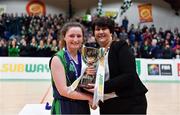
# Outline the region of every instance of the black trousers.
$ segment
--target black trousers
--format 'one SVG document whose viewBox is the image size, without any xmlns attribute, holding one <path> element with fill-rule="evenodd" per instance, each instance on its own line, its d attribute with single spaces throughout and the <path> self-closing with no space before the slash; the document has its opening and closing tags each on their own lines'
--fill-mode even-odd
<svg viewBox="0 0 180 115">
<path fill-rule="evenodd" d="M 141 95 L 139 96 L 124 98 L 122 98 L 118 97 L 109 99 L 104 101 L 104 103 L 101 102 L 100 105 L 100 114 L 146 114 L 147 108 L 147 102 L 146 97 L 145 95 Z"/>
</svg>

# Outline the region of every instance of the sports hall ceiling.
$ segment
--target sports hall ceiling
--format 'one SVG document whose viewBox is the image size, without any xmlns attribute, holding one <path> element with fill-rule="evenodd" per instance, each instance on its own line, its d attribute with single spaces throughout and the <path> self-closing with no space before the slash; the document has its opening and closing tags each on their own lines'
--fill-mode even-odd
<svg viewBox="0 0 180 115">
<path fill-rule="evenodd" d="M 60 8 L 63 10 L 67 11 L 68 10 L 69 2 L 70 1 L 71 1 L 72 6 L 73 10 L 78 11 L 84 9 L 91 8 L 89 7 L 95 6 L 96 8 L 98 1 L 99 0 L 44 0 L 46 1 L 46 3 L 50 4 L 55 7 Z M 176 11 L 178 11 L 180 8 L 180 0 L 163 0 L 168 3 L 169 3 L 172 9 Z M 103 4 L 109 4 L 117 2 L 121 2 L 124 0 L 102 0 L 103 2 Z M 131 0 L 134 2 L 140 1 L 141 2 L 148 2 L 152 0 Z"/>
<path fill-rule="evenodd" d="M 176 11 L 178 11 L 180 8 L 180 0 L 163 0 L 165 1 L 171 5 L 171 8 L 175 10 Z"/>
<path fill-rule="evenodd" d="M 75 11 L 79 11 L 83 9 L 91 8 L 93 6 L 97 7 L 98 1 L 99 0 L 71 0 L 72 7 Z M 46 2 L 46 3 L 50 4 L 55 7 L 60 8 L 66 11 L 68 10 L 68 8 L 69 4 L 68 4 L 70 0 L 45 0 Z M 103 0 L 103 4 L 107 4 L 114 3 L 120 1 L 118 2 L 122 2 L 122 0 Z"/>
</svg>

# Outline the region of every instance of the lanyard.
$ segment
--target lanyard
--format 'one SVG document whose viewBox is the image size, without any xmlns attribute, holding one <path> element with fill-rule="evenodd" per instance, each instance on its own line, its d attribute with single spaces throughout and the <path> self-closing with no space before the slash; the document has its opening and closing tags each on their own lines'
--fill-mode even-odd
<svg viewBox="0 0 180 115">
<path fill-rule="evenodd" d="M 71 56 L 67 49 L 65 49 L 65 54 L 68 59 L 66 60 L 69 60 L 70 64 L 72 64 L 75 71 L 75 76 L 77 79 L 80 75 L 81 71 L 81 54 L 79 52 L 77 53 L 78 57 L 78 61 L 77 65 Z"/>
<path fill-rule="evenodd" d="M 105 56 L 107 56 L 105 55 L 109 52 L 110 48 L 109 46 L 106 51 L 105 48 L 100 48 L 100 55 L 99 59 Z"/>
<path fill-rule="evenodd" d="M 104 56 L 107 56 L 105 55 L 109 52 L 110 48 L 109 46 L 105 52 Z"/>
</svg>

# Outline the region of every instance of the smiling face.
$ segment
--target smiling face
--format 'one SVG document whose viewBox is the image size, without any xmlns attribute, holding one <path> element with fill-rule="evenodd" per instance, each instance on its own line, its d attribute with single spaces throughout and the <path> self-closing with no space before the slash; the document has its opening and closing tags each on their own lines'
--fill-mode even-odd
<svg viewBox="0 0 180 115">
<path fill-rule="evenodd" d="M 79 27 L 70 27 L 66 33 L 64 37 L 64 41 L 65 39 L 67 49 L 72 50 L 79 50 L 80 46 L 81 47 L 83 40 L 83 33 L 81 28 Z"/>
<path fill-rule="evenodd" d="M 101 47 L 107 47 L 110 42 L 111 44 L 113 34 L 114 32 L 114 21 L 111 19 L 107 17 L 98 17 L 100 18 L 95 19 L 92 26 L 93 31 L 96 41 L 98 42 Z"/>
<path fill-rule="evenodd" d="M 108 43 L 112 41 L 112 34 L 108 28 L 107 27 L 103 27 L 95 26 L 95 29 L 94 34 L 97 42 L 98 42 L 100 46 L 105 47 Z"/>
</svg>

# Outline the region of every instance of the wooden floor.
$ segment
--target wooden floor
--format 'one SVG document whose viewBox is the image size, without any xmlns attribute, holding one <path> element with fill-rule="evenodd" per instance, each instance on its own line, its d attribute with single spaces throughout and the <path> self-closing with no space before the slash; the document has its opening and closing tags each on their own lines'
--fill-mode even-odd
<svg viewBox="0 0 180 115">
<path fill-rule="evenodd" d="M 22 109 L 26 104 L 37 104 L 49 102 L 51 103 L 52 101 L 52 91 L 50 81 L 46 80 L 47 81 L 33 80 L 4 80 L 0 80 L 0 115 L 17 115 Z M 147 95 L 148 103 L 148 115 L 180 115 L 180 83 L 176 83 L 152 82 L 146 82 L 148 83 L 144 83 L 147 87 L 149 91 L 148 91 Z"/>
</svg>

